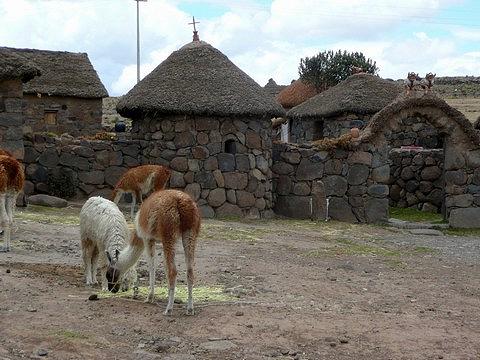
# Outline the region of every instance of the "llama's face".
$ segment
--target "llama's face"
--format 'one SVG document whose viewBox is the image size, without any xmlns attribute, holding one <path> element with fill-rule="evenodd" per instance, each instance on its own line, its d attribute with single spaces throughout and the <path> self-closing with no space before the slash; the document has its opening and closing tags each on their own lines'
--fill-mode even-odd
<svg viewBox="0 0 480 360">
<path fill-rule="evenodd" d="M 110 257 L 112 256 L 107 252 L 106 253 L 109 263 L 109 265 L 106 274 L 107 282 L 108 286 L 108 290 L 114 293 L 118 292 L 121 286 L 121 275 L 119 270 L 117 266 L 118 256 L 119 253 L 117 249 L 114 258 Z"/>
<path fill-rule="evenodd" d="M 407 78 L 408 80 L 412 81 L 416 80 L 417 76 L 417 74 L 413 72 L 409 72 Z"/>
<path fill-rule="evenodd" d="M 107 270 L 106 276 L 108 284 L 108 290 L 113 293 L 117 293 L 119 291 L 122 284 L 121 283 L 120 272 L 116 266 L 109 266 Z"/>
</svg>

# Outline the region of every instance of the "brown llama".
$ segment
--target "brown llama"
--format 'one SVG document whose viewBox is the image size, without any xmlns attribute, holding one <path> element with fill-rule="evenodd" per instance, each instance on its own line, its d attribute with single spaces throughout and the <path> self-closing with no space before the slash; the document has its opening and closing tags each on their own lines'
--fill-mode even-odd
<svg viewBox="0 0 480 360">
<path fill-rule="evenodd" d="M 4 232 L 4 246 L 1 251 L 7 252 L 11 249 L 10 245 L 11 231 L 14 221 L 14 210 L 16 203 L 16 199 L 24 184 L 25 177 L 22 165 L 13 157 L 6 155 L 0 155 L 0 225 Z"/>
<path fill-rule="evenodd" d="M 181 236 L 184 250 L 187 273 L 188 298 L 187 305 L 187 315 L 194 315 L 192 294 L 194 275 L 193 270 L 196 241 L 200 228 L 201 219 L 198 208 L 194 200 L 186 193 L 176 190 L 162 190 L 152 194 L 142 204 L 135 220 L 137 236 L 142 239 L 145 245 L 149 271 L 149 282 L 150 288 L 147 302 L 154 302 L 155 272 L 155 248 L 156 242 L 162 242 L 166 270 L 168 281 L 168 302 L 164 315 L 171 315 L 173 311 L 174 298 L 177 272 L 175 262 L 175 246 L 177 239 Z"/>
<path fill-rule="evenodd" d="M 118 205 L 121 198 L 124 193 L 132 193 L 131 216 L 133 219 L 135 206 L 137 201 L 140 203 L 142 202 L 142 195 L 148 193 L 153 190 L 156 191 L 164 189 L 171 173 L 169 169 L 160 165 L 142 165 L 130 169 L 119 179 L 112 193 L 112 200 Z"/>
</svg>

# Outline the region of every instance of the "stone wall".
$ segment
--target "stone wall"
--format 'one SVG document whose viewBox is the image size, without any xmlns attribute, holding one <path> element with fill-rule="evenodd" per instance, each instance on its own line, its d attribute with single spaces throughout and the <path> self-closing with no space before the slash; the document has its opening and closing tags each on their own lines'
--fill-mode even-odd
<svg viewBox="0 0 480 360">
<path fill-rule="evenodd" d="M 444 191 L 445 185 L 443 173 L 444 153 L 443 149 L 417 150 L 409 150 L 393 149 L 390 153 L 391 166 L 390 169 L 391 178 L 390 187 L 390 205 L 403 208 L 408 207 L 414 207 L 424 211 L 437 212 L 441 212 L 444 205 Z"/>
<path fill-rule="evenodd" d="M 291 137 L 290 142 L 295 143 L 304 143 L 320 139 L 321 138 L 335 138 L 341 135 L 349 132 L 351 128 L 356 127 L 362 130 L 366 125 L 372 116 L 368 115 L 346 114 L 334 117 L 326 118 L 294 119 L 291 120 Z"/>
<path fill-rule="evenodd" d="M 132 138 L 143 141 L 148 144 L 142 151 L 142 161 L 169 166 L 172 170 L 170 187 L 184 189 L 197 201 L 204 217 L 223 216 L 243 216 L 254 218 L 272 216 L 271 151 L 272 146 L 271 135 L 271 119 L 227 118 L 216 118 L 181 116 L 169 116 L 136 120 L 132 121 Z"/>
<path fill-rule="evenodd" d="M 57 195 L 51 185 L 58 183 L 57 178 L 65 182 L 65 189 L 73 185 L 74 193 L 71 197 L 82 198 L 95 195 L 102 195 L 109 198 L 112 188 L 120 177 L 128 168 L 139 165 L 141 160 L 140 151 L 142 144 L 138 141 L 98 141 L 76 140 L 69 137 L 58 138 L 38 134 L 25 139 L 25 156 L 24 161 L 26 169 L 26 176 L 25 193 L 29 195 L 35 193 L 48 193 Z"/>
<path fill-rule="evenodd" d="M 24 155 L 23 136 L 23 131 L 22 100 L 23 94 L 22 83 L 20 79 L 14 80 L 0 81 L 0 140 L 1 148 L 9 151 L 18 159 L 23 159 Z"/>
<path fill-rule="evenodd" d="M 40 132 L 51 132 L 57 134 L 67 133 L 74 136 L 94 134 L 101 130 L 102 112 L 102 99 L 90 99 L 70 97 L 63 97 L 43 95 L 40 98 L 34 95 L 24 94 L 24 117 L 25 133 L 28 134 Z"/>
<path fill-rule="evenodd" d="M 122 117 L 116 112 L 116 107 L 119 101 L 123 97 L 107 97 L 103 99 L 102 104 L 103 108 L 102 117 L 102 127 L 108 131 L 113 131 L 114 129 L 115 123 L 119 122 L 123 122 L 126 126 L 129 132 L 131 128 L 131 120 L 127 118 Z"/>
<path fill-rule="evenodd" d="M 329 202 L 328 214 L 332 219 L 351 222 L 366 222 L 370 223 L 385 221 L 388 215 L 388 199 L 389 189 L 387 184 L 390 176 L 390 167 L 388 163 L 388 150 L 369 144 L 361 144 L 354 150 L 350 151 L 339 149 L 332 152 L 320 151 L 306 145 L 301 147 L 287 144 L 274 144 L 274 163 L 272 168 L 275 199 L 275 212 L 281 215 L 300 218 L 310 218 L 314 211 L 319 184 Z"/>
<path fill-rule="evenodd" d="M 419 146 L 428 149 L 439 149 L 443 148 L 443 137 L 439 135 L 438 130 L 433 126 L 423 117 L 417 117 L 412 117 L 402 118 L 397 124 L 395 129 L 386 134 L 387 140 L 392 148 L 399 148 L 403 146 Z"/>
</svg>

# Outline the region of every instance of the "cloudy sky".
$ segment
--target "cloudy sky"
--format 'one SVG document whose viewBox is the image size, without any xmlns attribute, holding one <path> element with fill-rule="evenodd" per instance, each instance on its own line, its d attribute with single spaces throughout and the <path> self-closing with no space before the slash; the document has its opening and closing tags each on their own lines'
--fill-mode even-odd
<svg viewBox="0 0 480 360">
<path fill-rule="evenodd" d="M 382 77 L 403 78 L 409 70 L 424 74 L 431 71 L 440 76 L 463 75 L 480 75 L 480 0 L 208 0 L 149 0 L 140 4 L 142 63 L 142 76 L 146 75 L 172 52 L 191 40 L 192 30 L 190 25 L 192 14 L 197 18 L 200 38 L 218 48 L 262 86 L 272 77 L 278 84 L 287 84 L 298 76 L 299 59 L 327 49 L 345 49 L 351 51 L 361 51 L 377 62 Z M 0 46 L 87 52 L 109 93 L 114 96 L 126 93 L 136 83 L 136 2 L 131 0 L 0 0 Z"/>
</svg>

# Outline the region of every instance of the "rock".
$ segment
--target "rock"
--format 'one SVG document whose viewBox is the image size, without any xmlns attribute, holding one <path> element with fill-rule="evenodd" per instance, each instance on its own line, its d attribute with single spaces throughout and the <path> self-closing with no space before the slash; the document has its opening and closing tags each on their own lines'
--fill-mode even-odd
<svg viewBox="0 0 480 360">
<path fill-rule="evenodd" d="M 224 172 L 231 172 L 235 170 L 236 161 L 235 160 L 235 156 L 234 154 L 226 153 L 221 153 L 217 155 L 218 166 L 219 170 L 223 171 Z"/>
<path fill-rule="evenodd" d="M 448 196 L 446 197 L 445 206 L 448 208 L 455 207 L 459 207 L 466 208 L 472 205 L 473 201 L 473 195 L 471 194 L 464 194 L 460 195 Z"/>
<path fill-rule="evenodd" d="M 99 300 L 98 295 L 96 294 L 91 294 L 88 298 L 88 300 L 92 301 Z"/>
<path fill-rule="evenodd" d="M 217 188 L 217 182 L 212 172 L 208 171 L 201 171 L 195 174 L 195 182 L 199 183 L 201 185 L 202 189 L 213 189 Z"/>
<path fill-rule="evenodd" d="M 299 183 L 295 183 L 293 188 L 293 192 L 295 195 L 306 196 L 310 194 L 310 186 L 305 182 L 301 182 Z"/>
<path fill-rule="evenodd" d="M 424 168 L 421 172 L 421 178 L 424 180 L 435 180 L 439 178 L 442 174 L 442 171 L 436 166 L 431 166 Z"/>
<path fill-rule="evenodd" d="M 243 217 L 243 213 L 241 209 L 236 205 L 225 202 L 225 203 L 216 209 L 215 212 L 218 217 L 232 216 L 237 217 Z"/>
<path fill-rule="evenodd" d="M 290 193 L 292 186 L 292 181 L 290 177 L 288 176 L 281 175 L 277 180 L 276 187 L 276 193 L 279 195 L 287 195 Z"/>
<path fill-rule="evenodd" d="M 372 180 L 379 183 L 386 183 L 389 181 L 390 177 L 390 165 L 385 165 L 380 167 L 373 169 L 372 174 Z"/>
<path fill-rule="evenodd" d="M 434 205 L 427 202 L 422 205 L 421 211 L 425 212 L 429 212 L 436 213 L 438 212 L 438 210 L 437 206 Z"/>
<path fill-rule="evenodd" d="M 183 172 L 187 171 L 188 169 L 188 162 L 187 158 L 183 157 L 174 157 L 170 162 L 170 168 L 176 171 Z"/>
<path fill-rule="evenodd" d="M 182 132 L 175 135 L 174 144 L 177 149 L 181 148 L 190 147 L 194 145 L 195 143 L 195 139 L 192 133 L 188 131 L 184 131 L 186 132 Z"/>
<path fill-rule="evenodd" d="M 366 222 L 371 223 L 386 222 L 388 218 L 388 211 L 389 199 L 382 199 L 372 198 L 367 200 L 365 210 Z"/>
<path fill-rule="evenodd" d="M 357 151 L 350 154 L 347 160 L 349 164 L 363 164 L 369 166 L 371 166 L 372 162 L 372 154 L 367 152 L 359 151 Z"/>
<path fill-rule="evenodd" d="M 44 357 L 48 355 L 48 351 L 44 349 L 40 349 L 37 351 L 37 355 L 41 357 Z"/>
<path fill-rule="evenodd" d="M 115 166 L 111 166 L 106 169 L 104 174 L 106 183 L 111 186 L 114 187 L 123 174 L 127 171 L 127 169 L 122 167 Z"/>
<path fill-rule="evenodd" d="M 281 156 L 285 161 L 291 164 L 299 164 L 301 159 L 301 155 L 297 152 L 284 152 L 286 153 L 282 153 Z"/>
<path fill-rule="evenodd" d="M 245 143 L 248 148 L 255 149 L 260 149 L 262 148 L 261 143 L 261 139 L 259 134 L 251 130 L 247 130 L 246 134 L 245 135 Z"/>
<path fill-rule="evenodd" d="M 86 184 L 90 184 L 99 185 L 103 184 L 105 179 L 104 177 L 104 173 L 101 171 L 91 171 L 89 172 L 80 172 L 78 175 L 79 180 L 84 183 Z"/>
<path fill-rule="evenodd" d="M 275 213 L 281 215 L 292 218 L 303 219 L 310 219 L 311 215 L 311 204 L 310 197 L 304 196 L 289 195 L 287 196 L 278 196 L 274 208 Z"/>
<path fill-rule="evenodd" d="M 226 200 L 226 196 L 225 189 L 221 188 L 217 188 L 210 191 L 210 192 L 207 198 L 209 205 L 213 207 L 217 207 L 223 204 Z"/>
<path fill-rule="evenodd" d="M 452 149 L 445 151 L 445 159 L 444 164 L 445 170 L 454 170 L 463 168 L 465 165 L 465 159 L 463 155 L 459 153 Z"/>
<path fill-rule="evenodd" d="M 446 186 L 447 185 L 453 184 L 458 185 L 465 185 L 467 181 L 467 176 L 463 170 L 457 170 L 455 171 L 449 171 L 445 172 L 445 176 L 444 177 Z"/>
<path fill-rule="evenodd" d="M 367 193 L 371 196 L 380 198 L 388 196 L 389 188 L 388 190 L 388 185 L 376 184 L 372 185 L 371 184 L 368 188 Z"/>
<path fill-rule="evenodd" d="M 250 161 L 248 156 L 244 154 L 236 154 L 235 157 L 236 169 L 241 172 L 248 172 L 250 169 Z"/>
<path fill-rule="evenodd" d="M 305 158 L 301 160 L 296 171 L 296 177 L 298 181 L 307 180 L 311 180 L 318 179 L 322 178 L 323 174 L 324 167 L 322 163 L 316 163 L 312 162 L 308 159 Z"/>
<path fill-rule="evenodd" d="M 39 163 L 44 166 L 47 167 L 51 168 L 56 166 L 59 162 L 59 157 L 57 154 L 56 150 L 52 148 L 48 149 L 46 149 L 40 156 L 38 160 Z"/>
<path fill-rule="evenodd" d="M 202 218 L 214 218 L 215 216 L 215 212 L 210 206 L 206 205 L 203 205 L 199 208 L 201 215 Z"/>
<path fill-rule="evenodd" d="M 324 185 L 325 193 L 326 197 L 333 196 L 341 196 L 345 195 L 348 186 L 347 181 L 344 177 L 336 175 L 331 175 L 333 176 L 328 176 L 323 178 L 322 181 Z"/>
<path fill-rule="evenodd" d="M 216 341 L 210 341 L 199 344 L 201 348 L 210 351 L 223 351 L 230 350 L 237 347 L 232 341 L 226 340 L 220 340 Z"/>
<path fill-rule="evenodd" d="M 252 193 L 245 191 L 237 190 L 236 193 L 237 202 L 238 206 L 243 207 L 249 207 L 254 206 L 255 202 L 255 197 Z"/>
<path fill-rule="evenodd" d="M 311 220 L 327 220 L 327 203 L 324 183 L 321 181 L 317 181 L 312 183 L 312 209 Z"/>
<path fill-rule="evenodd" d="M 56 197 L 48 195 L 42 194 L 36 194 L 38 195 L 33 195 L 28 197 L 28 203 L 34 205 L 46 206 L 50 207 L 61 208 L 67 207 L 68 203 L 66 200 Z"/>
<path fill-rule="evenodd" d="M 345 199 L 341 198 L 334 197 L 329 199 L 328 213 L 329 217 L 335 220 L 343 221 L 353 223 L 358 222 L 357 218 L 352 211 L 351 207 Z"/>
<path fill-rule="evenodd" d="M 332 160 L 328 160 L 325 164 L 325 169 L 324 167 L 325 174 L 332 175 L 340 175 L 342 172 L 343 164 L 341 160 L 335 159 L 330 159 Z"/>
<path fill-rule="evenodd" d="M 218 169 L 218 162 L 216 157 L 212 156 L 213 157 L 210 157 L 204 161 L 204 168 L 205 170 L 210 171 Z"/>
<path fill-rule="evenodd" d="M 169 186 L 172 188 L 184 188 L 186 185 L 183 173 L 175 171 L 171 171 L 171 173 L 169 181 Z"/>
<path fill-rule="evenodd" d="M 231 189 L 242 190 L 246 188 L 248 184 L 248 175 L 244 173 L 232 172 L 223 173 L 225 181 L 225 186 L 227 189 Z"/>
<path fill-rule="evenodd" d="M 404 167 L 401 172 L 400 175 L 400 176 L 403 180 L 407 180 L 412 179 L 415 175 L 413 171 L 410 167 Z"/>
<path fill-rule="evenodd" d="M 350 166 L 347 179 L 348 180 L 348 184 L 353 185 L 360 185 L 366 181 L 368 177 L 370 170 L 366 165 L 359 164 L 355 164 L 351 166 Z"/>
<path fill-rule="evenodd" d="M 480 208 L 457 208 L 459 209 L 454 209 L 450 212 L 449 221 L 450 226 L 454 228 L 478 228 L 479 226 L 480 212 Z"/>
<path fill-rule="evenodd" d="M 294 169 L 295 168 L 291 165 L 284 162 L 277 162 L 273 164 L 272 168 L 272 172 L 279 175 L 287 175 L 293 173 Z"/>
<path fill-rule="evenodd" d="M 242 311 L 237 311 L 235 314 L 235 316 L 243 316 L 244 314 L 244 312 Z"/>
</svg>

